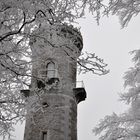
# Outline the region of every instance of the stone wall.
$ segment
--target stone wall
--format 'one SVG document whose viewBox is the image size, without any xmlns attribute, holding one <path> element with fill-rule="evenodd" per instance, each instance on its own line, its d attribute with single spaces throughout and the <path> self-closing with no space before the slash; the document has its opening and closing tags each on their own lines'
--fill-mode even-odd
<svg viewBox="0 0 140 140">
<path fill-rule="evenodd" d="M 45 133 L 46 131 L 48 140 L 77 140 L 77 104 L 74 98 L 61 94 L 51 94 L 47 95 L 43 95 L 40 99 L 39 103 L 38 104 L 42 105 L 37 111 L 33 112 L 28 112 L 26 123 L 25 135 L 24 140 L 43 140 L 42 137 L 44 131 Z M 44 107 L 43 106 L 47 102 L 48 106 Z M 27 109 L 31 110 L 33 109 L 29 108 Z M 32 104 L 31 107 L 33 107 Z"/>
<path fill-rule="evenodd" d="M 43 134 L 47 134 L 47 140 L 77 140 L 77 104 L 73 90 L 76 86 L 77 59 L 79 56 L 83 46 L 81 34 L 77 30 L 70 26 L 64 25 L 50 25 L 44 24 L 42 27 L 32 33 L 32 37 L 30 39 L 30 44 L 32 52 L 32 76 L 30 93 L 30 97 L 28 98 L 26 123 L 24 140 L 43 140 Z M 57 76 L 50 79 L 45 75 L 40 73 L 46 73 L 46 67 L 48 61 L 52 61 L 55 65 L 55 69 L 57 72 Z M 53 78 L 58 80 L 57 86 L 50 88 L 55 83 L 47 84 L 48 80 L 52 80 Z M 37 89 L 41 90 L 45 92 L 42 94 L 33 92 Z M 43 82 L 42 87 L 38 86 L 39 82 Z"/>
</svg>

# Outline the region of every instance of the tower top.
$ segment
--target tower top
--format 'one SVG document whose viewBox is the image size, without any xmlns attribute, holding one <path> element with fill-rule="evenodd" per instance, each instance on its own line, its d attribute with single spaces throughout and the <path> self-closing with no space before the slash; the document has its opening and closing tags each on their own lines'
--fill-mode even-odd
<svg viewBox="0 0 140 140">
<path fill-rule="evenodd" d="M 61 34 L 65 35 L 64 36 L 69 38 L 69 37 L 73 36 L 75 38 L 74 42 L 75 41 L 74 43 L 80 51 L 82 50 L 83 46 L 83 39 L 81 33 L 78 28 L 74 28 L 72 25 L 68 26 L 67 24 L 62 24 L 64 25 L 59 25 L 58 27 L 60 30 Z"/>
<path fill-rule="evenodd" d="M 63 24 L 60 23 L 51 25 L 47 23 L 44 22 L 40 24 L 40 28 L 36 29 L 38 30 L 33 31 L 32 35 L 43 35 L 46 39 L 47 37 L 48 41 L 53 42 L 51 43 L 55 42 L 56 46 L 58 42 L 58 46 L 60 46 L 61 42 L 65 40 L 66 41 L 67 39 L 68 43 L 70 40 L 75 47 L 76 45 L 80 53 L 83 47 L 83 39 L 81 33 L 79 29 L 65 23 Z M 49 36 L 51 37 L 48 37 Z M 69 44 L 70 46 L 70 43 Z"/>
</svg>

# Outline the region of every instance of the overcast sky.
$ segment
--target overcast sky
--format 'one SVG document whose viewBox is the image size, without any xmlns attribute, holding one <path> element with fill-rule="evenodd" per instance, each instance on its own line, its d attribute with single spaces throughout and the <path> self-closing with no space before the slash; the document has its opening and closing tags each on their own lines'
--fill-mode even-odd
<svg viewBox="0 0 140 140">
<path fill-rule="evenodd" d="M 103 58 L 108 65 L 109 70 L 110 68 L 110 73 L 104 76 L 100 76 L 94 75 L 90 73 L 83 75 L 78 76 L 78 80 L 83 80 L 84 82 L 87 94 L 87 99 L 83 102 L 78 105 L 78 140 L 95 140 L 99 139 L 93 135 L 92 130 L 96 125 L 100 119 L 102 119 L 105 115 L 109 115 L 113 112 L 117 112 L 119 113 L 124 111 L 126 107 L 124 104 L 118 101 L 119 98 L 118 93 L 123 90 L 123 82 L 122 78 L 125 71 L 130 67 L 132 63 L 130 54 L 128 54 L 129 51 L 140 48 L 140 41 L 139 37 L 140 33 L 139 27 L 140 23 L 140 19 L 138 16 L 132 20 L 127 28 L 122 29 L 119 23 L 118 18 L 114 17 L 108 18 L 103 18 L 101 21 L 100 26 L 97 26 L 96 22 L 92 16 L 87 15 L 88 18 L 80 20 L 81 31 L 83 36 L 84 42 L 84 51 L 95 52 L 99 57 Z M 15 140 L 23 140 L 23 136 L 24 126 L 20 126 L 16 131 L 16 136 Z"/>
<path fill-rule="evenodd" d="M 118 101 L 120 96 L 117 94 L 123 91 L 123 81 L 122 77 L 124 76 L 124 72 L 128 70 L 128 69 L 132 64 L 131 60 L 132 56 L 128 53 L 135 49 L 140 49 L 140 41 L 139 37 L 140 33 L 139 29 L 140 21 L 140 16 L 132 19 L 128 26 L 122 30 L 117 17 L 103 18 L 101 21 L 100 26 L 97 26 L 95 21 L 94 21 L 92 16 L 87 16 L 86 20 L 80 20 L 80 24 L 83 37 L 84 41 L 84 50 L 91 52 L 95 52 L 99 57 L 103 58 L 106 63 L 107 63 L 110 70 L 110 73 L 104 76 L 100 76 L 92 75 L 91 73 L 84 75 L 79 76 L 79 79 L 84 79 L 85 86 L 87 93 L 87 99 L 83 102 L 78 105 L 78 140 L 97 140 L 99 139 L 93 135 L 92 130 L 96 125 L 101 118 L 102 120 L 104 116 L 112 114 L 114 112 L 120 113 L 127 109 L 124 103 Z"/>
</svg>

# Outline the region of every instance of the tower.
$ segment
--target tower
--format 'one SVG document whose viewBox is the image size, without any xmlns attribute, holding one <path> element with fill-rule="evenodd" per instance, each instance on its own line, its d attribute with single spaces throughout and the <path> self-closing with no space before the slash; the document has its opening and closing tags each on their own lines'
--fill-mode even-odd
<svg viewBox="0 0 140 140">
<path fill-rule="evenodd" d="M 63 25 L 59 25 L 55 26 L 46 24 L 42 24 L 41 28 L 37 31 L 33 32 L 32 37 L 30 40 L 30 44 L 32 52 L 32 73 L 31 86 L 29 90 L 21 90 L 27 98 L 27 113 L 24 140 L 77 140 L 77 104 L 82 101 L 86 99 L 86 94 L 85 90 L 83 86 L 79 87 L 76 87 L 76 79 L 77 63 L 77 59 L 79 56 L 83 46 L 82 37 L 78 30 L 71 26 Z"/>
</svg>

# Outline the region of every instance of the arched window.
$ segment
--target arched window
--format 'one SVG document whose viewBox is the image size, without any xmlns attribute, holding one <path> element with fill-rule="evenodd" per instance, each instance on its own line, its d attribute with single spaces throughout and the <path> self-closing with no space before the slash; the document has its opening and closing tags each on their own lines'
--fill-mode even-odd
<svg viewBox="0 0 140 140">
<path fill-rule="evenodd" d="M 54 78 L 55 76 L 55 63 L 51 61 L 51 62 L 48 63 L 46 67 L 46 71 L 47 69 L 46 73 L 48 78 Z"/>
</svg>

